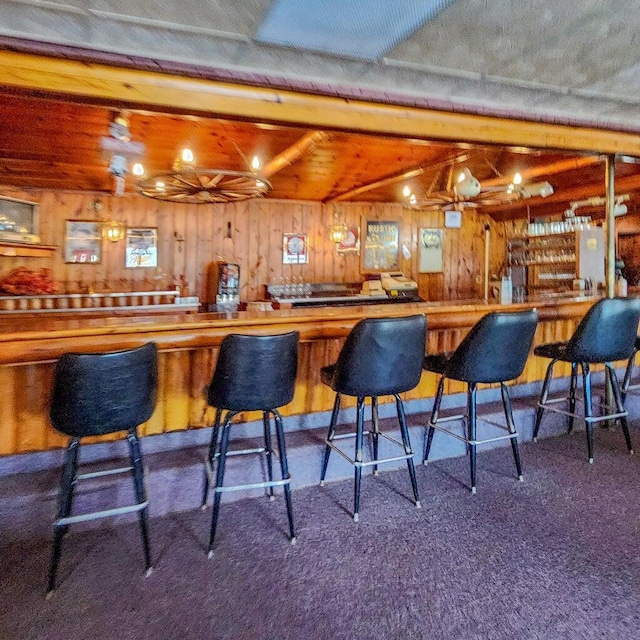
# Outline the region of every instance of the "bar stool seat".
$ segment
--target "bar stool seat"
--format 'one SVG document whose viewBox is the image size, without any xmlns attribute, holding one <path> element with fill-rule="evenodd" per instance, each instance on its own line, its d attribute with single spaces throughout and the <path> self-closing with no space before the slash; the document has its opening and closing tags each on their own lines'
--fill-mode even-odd
<svg viewBox="0 0 640 640">
<path fill-rule="evenodd" d="M 225 337 L 221 345 L 215 369 L 207 391 L 207 403 L 216 409 L 209 450 L 205 459 L 205 469 L 202 508 L 206 507 L 210 483 L 214 488 L 214 499 L 208 551 L 208 557 L 212 559 L 222 493 L 244 489 L 267 488 L 270 499 L 274 500 L 274 487 L 282 486 L 284 490 L 291 544 L 296 542 L 291 497 L 291 477 L 289 473 L 282 419 L 277 409 L 287 404 L 293 400 L 297 370 L 298 331 L 284 334 L 263 336 L 231 334 Z M 230 430 L 234 416 L 243 411 L 262 411 L 264 447 L 240 450 L 229 450 Z M 260 454 L 265 456 L 268 476 L 267 481 L 224 486 L 225 467 L 228 455 Z M 281 480 L 274 480 L 272 458 L 275 453 L 271 441 L 271 414 L 274 419 L 281 473 Z M 227 415 L 221 421 L 223 410 Z"/>
<path fill-rule="evenodd" d="M 634 453 L 627 423 L 628 412 L 624 409 L 624 401 L 613 365 L 614 361 L 631 359 L 637 338 L 638 324 L 640 320 L 640 300 L 628 298 L 601 299 L 591 307 L 577 327 L 569 341 L 550 343 L 538 346 L 534 350 L 535 355 L 550 359 L 537 408 L 533 436 L 536 442 L 544 411 L 552 411 L 568 417 L 568 432 L 572 432 L 576 416 L 584 419 L 586 432 L 589 463 L 593 463 L 593 423 L 619 418 L 629 453 Z M 611 387 L 614 406 L 604 406 L 599 416 L 593 416 L 590 364 L 603 364 L 605 368 L 605 378 Z M 571 363 L 571 372 L 568 396 L 562 396 L 550 399 L 549 394 L 554 365 L 559 361 Z M 576 413 L 576 396 L 578 365 L 582 368 L 584 404 L 584 415 Z M 568 403 L 568 410 L 557 407 L 561 403 Z"/>
<path fill-rule="evenodd" d="M 531 346 L 537 324 L 537 310 L 509 313 L 495 312 L 487 314 L 474 326 L 455 351 L 426 355 L 423 362 L 423 369 L 441 375 L 430 419 L 427 427 L 423 463 L 427 464 L 435 431 L 442 431 L 465 442 L 470 457 L 471 491 L 476 494 L 476 449 L 478 445 L 509 439 L 511 443 L 518 479 L 523 480 L 516 430 L 514 423 L 508 389 L 504 382 L 517 378 L 523 371 Z M 496 427 L 508 430 L 507 435 L 481 439 L 477 439 L 477 420 L 476 402 L 477 384 L 500 383 L 501 392 L 507 427 L 491 423 Z M 446 379 L 451 379 L 467 383 L 467 414 L 441 417 L 439 413 Z M 461 436 L 439 425 L 445 422 L 462 420 L 466 423 L 466 433 Z"/>
<path fill-rule="evenodd" d="M 324 485 L 330 454 L 333 449 L 354 466 L 354 505 L 353 518 L 356 523 L 359 519 L 360 493 L 362 469 L 367 466 L 373 466 L 373 474 L 377 476 L 378 465 L 403 460 L 407 462 L 416 507 L 420 507 L 413 457 L 402 399 L 398 394 L 415 388 L 420 380 L 422 359 L 424 355 L 427 327 L 425 315 L 416 315 L 408 317 L 365 319 L 357 323 L 347 337 L 336 363 L 321 368 L 321 380 L 336 393 L 323 459 L 320 484 Z M 402 443 L 379 431 L 378 410 L 378 397 L 384 395 L 394 395 Z M 343 395 L 357 397 L 356 433 L 336 435 L 337 421 Z M 371 398 L 372 428 L 369 432 L 372 442 L 372 458 L 365 462 L 363 452 L 364 424 L 364 408 L 366 396 Z M 379 458 L 379 442 L 380 436 L 401 449 L 397 455 L 386 458 Z M 354 459 L 345 453 L 334 441 L 355 436 L 356 442 Z"/>
<path fill-rule="evenodd" d="M 147 513 L 148 503 L 144 482 L 144 475 L 137 427 L 149 419 L 155 409 L 158 380 L 157 348 L 153 342 L 137 348 L 109 353 L 77 354 L 69 353 L 60 357 L 56 364 L 50 412 L 50 420 L 54 427 L 72 439 L 66 451 L 61 484 L 59 505 L 48 581 L 47 598 L 54 592 L 63 536 L 71 524 L 128 513 L 138 513 L 144 552 L 147 576 L 151 571 L 151 558 L 148 534 Z M 133 478 L 136 504 L 99 511 L 71 515 L 74 490 L 79 481 L 131 471 Z M 130 453 L 131 466 L 82 474 L 77 474 L 80 441 L 83 437 L 109 434 L 126 430 Z"/>
</svg>

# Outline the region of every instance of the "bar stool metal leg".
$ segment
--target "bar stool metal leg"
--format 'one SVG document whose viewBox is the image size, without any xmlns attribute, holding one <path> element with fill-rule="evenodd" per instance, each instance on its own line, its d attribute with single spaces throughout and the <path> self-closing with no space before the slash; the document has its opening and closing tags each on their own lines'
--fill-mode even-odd
<svg viewBox="0 0 640 640">
<path fill-rule="evenodd" d="M 336 394 L 328 433 L 326 442 L 327 442 L 323 458 L 320 482 L 320 486 L 323 486 L 324 484 L 331 448 L 330 444 L 334 439 L 338 416 L 340 408 L 341 400 L 340 394 Z"/>
<path fill-rule="evenodd" d="M 476 485 L 477 452 L 476 437 L 476 383 L 468 383 L 468 391 L 467 395 L 468 399 L 468 437 L 470 453 L 471 488 L 471 492 L 475 494 L 477 490 Z"/>
<path fill-rule="evenodd" d="M 356 523 L 359 519 L 359 506 L 362 470 L 363 454 L 363 433 L 364 411 L 365 397 L 358 397 L 357 402 L 357 417 L 356 434 L 355 461 L 354 465 L 355 469 L 354 498 L 354 509 L 353 518 Z"/>
<path fill-rule="evenodd" d="M 407 459 L 407 463 L 411 481 L 415 504 L 417 508 L 421 508 L 419 496 L 416 476 L 413 458 L 413 453 L 410 442 L 409 434 L 406 421 L 406 417 L 402 400 L 398 394 L 394 394 L 401 433 L 405 454 L 410 455 Z"/>
<path fill-rule="evenodd" d="M 630 357 L 626 368 L 621 391 L 621 395 L 623 406 L 626 402 L 626 398 L 631 382 L 634 367 L 635 359 L 638 349 L 635 347 Z"/>
<path fill-rule="evenodd" d="M 438 386 L 436 395 L 433 406 L 425 441 L 423 460 L 423 465 L 427 464 L 430 451 L 437 421 L 444 388 L 445 377 L 441 376 Z"/>
<path fill-rule="evenodd" d="M 140 504 L 147 502 L 144 480 L 144 474 L 139 439 L 135 428 L 128 432 L 127 439 L 129 444 L 136 499 L 137 503 Z M 138 512 L 139 521 L 145 556 L 145 566 L 147 578 L 151 573 L 152 569 L 150 548 L 148 530 L 148 520 L 147 505 Z"/>
<path fill-rule="evenodd" d="M 378 411 L 378 400 L 377 396 L 372 396 L 371 399 L 372 427 L 372 431 L 371 431 L 373 443 L 373 459 L 378 461 L 379 441 L 379 434 Z M 378 466 L 373 464 L 373 475 L 378 475 Z"/>
<path fill-rule="evenodd" d="M 620 418 L 621 426 L 628 450 L 630 454 L 634 453 L 633 447 L 628 426 L 627 413 L 625 408 L 619 383 L 613 365 L 609 362 L 605 364 L 607 373 L 608 373 L 614 400 L 616 407 L 616 412 L 624 414 Z"/>
<path fill-rule="evenodd" d="M 267 469 L 268 481 L 273 483 L 272 445 L 271 442 L 271 428 L 269 414 L 267 411 L 263 411 L 263 427 L 265 450 Z M 268 487 L 268 496 L 271 501 L 275 500 L 273 484 Z"/>
<path fill-rule="evenodd" d="M 572 432 L 574 427 L 576 399 L 577 377 L 578 373 L 577 370 L 578 364 L 574 362 L 571 365 L 571 373 L 569 393 L 569 410 L 570 416 L 568 416 L 568 433 Z"/>
<path fill-rule="evenodd" d="M 223 486 L 226 460 L 229 442 L 231 421 L 236 412 L 227 411 L 222 431 L 216 476 L 216 480 L 214 492 L 214 499 L 208 553 L 209 558 L 213 558 L 213 548 L 220 506 L 221 492 L 217 490 Z"/>
<path fill-rule="evenodd" d="M 62 519 L 69 517 L 71 511 L 74 486 L 77 468 L 77 463 L 79 447 L 79 439 L 74 437 L 69 444 L 65 454 L 65 462 L 63 467 L 60 490 L 60 496 L 58 514 L 57 520 L 55 524 L 54 541 L 50 566 L 47 593 L 47 598 L 51 597 L 55 589 L 56 578 L 60 557 L 62 540 L 69 526 L 57 524 Z"/>
<path fill-rule="evenodd" d="M 513 437 L 510 438 L 514 460 L 519 480 L 522 481 L 524 480 L 523 476 L 516 429 L 513 417 L 512 408 L 508 388 L 503 381 L 501 384 L 501 391 L 504 410 L 507 425 L 509 432 Z"/>
<path fill-rule="evenodd" d="M 284 492 L 290 532 L 290 540 L 291 544 L 295 544 L 296 540 L 294 525 L 290 483 L 291 477 L 289 473 L 284 433 L 281 416 L 278 411 L 274 409 L 273 412 L 276 428 L 276 434 L 278 445 L 282 479 L 289 481 L 284 484 Z"/>
<path fill-rule="evenodd" d="M 589 419 L 593 416 L 592 409 L 591 378 L 589 363 L 581 362 L 583 377 L 585 413 L 585 427 L 587 440 L 589 464 L 593 464 L 593 422 Z"/>
<path fill-rule="evenodd" d="M 209 487 L 209 473 L 213 474 L 214 464 L 218 443 L 221 415 L 221 409 L 216 408 L 215 417 L 212 429 L 211 439 L 207 456 L 208 464 L 205 464 L 204 474 L 203 495 L 201 504 L 201 508 L 205 510 L 207 502 Z"/>
<path fill-rule="evenodd" d="M 533 441 L 537 443 L 537 437 L 545 407 L 543 406 L 546 404 L 553 372 L 553 368 L 557 360 L 552 360 L 548 365 L 539 402 L 538 401 L 533 433 Z"/>
</svg>

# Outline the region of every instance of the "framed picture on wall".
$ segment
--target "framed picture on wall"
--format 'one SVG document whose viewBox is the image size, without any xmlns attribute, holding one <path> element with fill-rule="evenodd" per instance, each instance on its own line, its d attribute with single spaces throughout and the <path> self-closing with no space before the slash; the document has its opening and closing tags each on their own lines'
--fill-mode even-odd
<svg viewBox="0 0 640 640">
<path fill-rule="evenodd" d="M 444 233 L 443 229 L 431 228 L 420 228 L 419 233 L 419 273 L 438 273 L 443 271 L 443 243 Z"/>
<path fill-rule="evenodd" d="M 3 196 L 0 196 L 0 240 L 5 240 L 13 242 L 28 242 L 30 243 L 39 242 L 39 218 L 38 213 L 39 209 L 37 203 Z"/>
<path fill-rule="evenodd" d="M 305 264 L 309 262 L 307 237 L 305 234 L 291 233 L 285 233 L 283 236 L 283 264 Z"/>
<path fill-rule="evenodd" d="M 152 267 L 154 268 L 158 266 L 157 244 L 157 228 L 128 228 L 126 232 L 125 249 L 125 267 L 130 268 L 143 268 Z"/>
<path fill-rule="evenodd" d="M 395 221 L 363 220 L 363 244 L 361 252 L 361 273 L 372 273 L 390 271 L 397 271 L 399 267 L 399 222 Z"/>
<path fill-rule="evenodd" d="M 352 254 L 357 255 L 360 249 L 359 234 L 359 229 L 356 227 L 348 227 L 345 239 L 336 245 L 336 253 L 339 255 L 350 255 Z"/>
<path fill-rule="evenodd" d="M 65 223 L 65 241 L 64 254 L 66 263 L 89 264 L 97 264 L 101 262 L 102 240 L 102 227 L 101 222 L 77 220 L 67 220 Z"/>
</svg>

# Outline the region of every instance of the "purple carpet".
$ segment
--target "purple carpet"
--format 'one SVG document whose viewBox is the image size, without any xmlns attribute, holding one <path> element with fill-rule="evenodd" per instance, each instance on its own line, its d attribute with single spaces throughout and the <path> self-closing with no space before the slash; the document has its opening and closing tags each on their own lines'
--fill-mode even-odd
<svg viewBox="0 0 640 640">
<path fill-rule="evenodd" d="M 99 530 L 74 530 L 64 543 L 58 590 L 50 601 L 43 599 L 51 533 L 48 522 L 29 541 L 1 541 L 0 632 L 1 640 L 204 639 L 452 639 L 640 639 L 640 456 L 628 456 L 620 430 L 596 429 L 595 465 L 587 463 L 585 438 L 582 432 L 522 446 L 525 483 L 516 480 L 510 449 L 504 448 L 478 453 L 478 495 L 468 491 L 468 464 L 465 458 L 438 461 L 417 469 L 423 509 L 412 506 L 408 474 L 404 470 L 364 476 L 359 524 L 351 521 L 352 483 L 343 481 L 293 492 L 298 541 L 293 547 L 286 538 L 286 514 L 282 495 L 274 502 L 259 498 L 223 503 L 214 559 L 205 557 L 211 509 L 161 517 L 150 521 L 155 572 L 146 580 L 137 525 L 102 521 Z M 640 443 L 640 433 L 634 428 L 631 435 Z"/>
</svg>

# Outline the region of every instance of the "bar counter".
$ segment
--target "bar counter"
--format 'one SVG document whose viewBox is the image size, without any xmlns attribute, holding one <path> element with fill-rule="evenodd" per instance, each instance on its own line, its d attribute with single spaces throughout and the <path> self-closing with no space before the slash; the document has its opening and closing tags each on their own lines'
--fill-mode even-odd
<svg viewBox="0 0 640 640">
<path fill-rule="evenodd" d="M 320 382 L 320 368 L 336 359 L 345 336 L 358 321 L 365 317 L 403 316 L 424 312 L 428 323 L 428 353 L 454 349 L 473 324 L 489 311 L 537 308 L 540 322 L 536 333 L 535 344 L 567 339 L 596 298 L 567 296 L 541 299 L 503 306 L 482 301 L 430 302 L 364 306 L 311 308 L 233 313 L 173 314 L 104 318 L 87 317 L 80 314 L 63 318 L 23 315 L 0 317 L 0 379 L 5 395 L 0 406 L 0 455 L 64 447 L 65 439 L 54 431 L 47 420 L 54 361 L 64 352 L 93 352 L 131 348 L 153 340 L 160 350 L 160 372 L 158 405 L 152 418 L 140 431 L 145 435 L 201 427 L 211 423 L 212 411 L 206 407 L 203 392 L 211 376 L 220 342 L 229 333 L 269 334 L 297 330 L 300 335 L 299 368 L 295 398 L 281 413 L 291 416 L 331 410 L 334 394 Z M 545 360 L 531 357 L 518 383 L 541 380 L 544 374 Z M 418 388 L 406 394 L 407 399 L 431 397 L 435 394 L 436 376 L 425 373 Z M 464 389 L 460 383 L 449 381 L 445 393 L 457 393 Z M 246 420 L 256 419 L 255 415 L 248 413 L 242 417 Z M 568 371 L 558 367 L 558 375 L 567 375 Z"/>
</svg>

